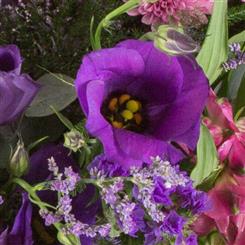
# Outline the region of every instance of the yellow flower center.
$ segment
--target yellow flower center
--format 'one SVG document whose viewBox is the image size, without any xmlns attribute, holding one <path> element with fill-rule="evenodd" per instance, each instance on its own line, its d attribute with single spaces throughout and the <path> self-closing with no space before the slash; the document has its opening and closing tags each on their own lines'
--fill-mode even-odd
<svg viewBox="0 0 245 245">
<path fill-rule="evenodd" d="M 111 124 L 116 128 L 123 128 L 134 131 L 141 131 L 143 126 L 144 117 L 142 114 L 142 103 L 138 100 L 130 95 L 125 93 L 126 94 L 120 94 L 116 96 L 110 96 L 108 100 L 106 100 L 102 108 L 102 111 L 104 115 Z"/>
</svg>

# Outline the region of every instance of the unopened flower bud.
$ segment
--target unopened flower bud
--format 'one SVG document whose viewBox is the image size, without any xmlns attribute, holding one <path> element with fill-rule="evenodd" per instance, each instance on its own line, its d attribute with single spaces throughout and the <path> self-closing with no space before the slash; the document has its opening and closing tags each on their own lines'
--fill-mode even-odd
<svg viewBox="0 0 245 245">
<path fill-rule="evenodd" d="M 76 152 L 81 148 L 84 146 L 85 142 L 83 137 L 80 132 L 79 132 L 76 130 L 71 130 L 71 131 L 65 134 L 64 135 L 65 140 L 64 142 L 64 146 L 75 152 Z"/>
<path fill-rule="evenodd" d="M 17 177 L 20 177 L 26 173 L 28 169 L 29 165 L 29 157 L 27 151 L 25 150 L 23 142 L 19 141 L 13 155 L 11 157 L 9 165 L 10 173 Z"/>
<path fill-rule="evenodd" d="M 162 25 L 160 26 L 159 26 L 156 34 L 154 40 L 154 45 L 159 49 L 171 55 L 181 55 L 194 53 L 198 51 L 199 49 L 199 45 L 189 36 L 185 34 L 184 34 L 183 30 L 179 28 L 174 28 L 166 25 Z"/>
</svg>

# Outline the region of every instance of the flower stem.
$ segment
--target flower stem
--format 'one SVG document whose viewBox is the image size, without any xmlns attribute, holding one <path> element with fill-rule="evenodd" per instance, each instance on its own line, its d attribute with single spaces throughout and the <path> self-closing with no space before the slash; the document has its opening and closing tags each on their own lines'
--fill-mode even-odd
<svg viewBox="0 0 245 245">
<path fill-rule="evenodd" d="M 94 50 L 101 49 L 101 33 L 103 28 L 107 27 L 111 20 L 118 16 L 119 16 L 125 13 L 131 9 L 137 6 L 139 2 L 139 0 L 130 0 L 125 3 L 108 14 L 99 24 L 96 30 L 94 39 L 93 46 L 92 44 Z"/>
</svg>

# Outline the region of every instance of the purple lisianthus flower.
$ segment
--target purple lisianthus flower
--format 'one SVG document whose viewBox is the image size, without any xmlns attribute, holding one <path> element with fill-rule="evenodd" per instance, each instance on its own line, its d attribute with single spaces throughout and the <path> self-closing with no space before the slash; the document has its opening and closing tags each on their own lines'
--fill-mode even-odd
<svg viewBox="0 0 245 245">
<path fill-rule="evenodd" d="M 31 223 L 32 211 L 32 207 L 30 201 L 29 201 L 27 193 L 23 193 L 22 196 L 22 204 L 16 216 L 14 221 L 13 226 L 10 232 L 9 233 L 7 228 L 0 234 L 0 244 L 3 245 L 9 245 L 7 244 L 16 245 L 21 245 L 19 244 L 27 245 L 31 245 L 33 244 L 32 233 Z"/>
<path fill-rule="evenodd" d="M 70 154 L 70 151 L 61 144 L 56 145 L 54 144 L 48 144 L 41 148 L 31 156 L 30 161 L 30 168 L 29 172 L 25 178 L 26 178 L 29 183 L 36 184 L 43 181 L 47 180 L 51 180 L 53 176 L 51 171 L 49 169 L 49 164 L 48 159 L 53 157 L 58 167 L 60 172 L 66 172 L 66 174 L 69 174 L 70 169 L 67 167 L 71 166 L 74 171 L 78 172 L 78 168 L 76 165 L 74 160 Z M 95 188 L 91 185 L 87 185 L 86 189 L 82 192 L 76 195 L 71 201 L 72 212 L 77 220 L 86 224 L 92 224 L 95 222 L 96 214 L 101 210 L 100 201 L 92 201 L 95 194 Z M 42 201 L 43 200 L 54 205 L 57 201 L 56 196 L 53 191 L 42 191 L 37 194 L 41 197 Z M 81 234 L 80 239 L 82 244 L 88 245 L 92 244 L 92 239 Z"/>
<path fill-rule="evenodd" d="M 33 80 L 26 74 L 20 74 L 21 67 L 22 61 L 18 47 L 14 45 L 8 45 L 6 46 L 0 46 L 0 98 L 1 96 L 0 105 L 0 125 L 2 125 L 14 121 L 25 109 L 31 102 L 36 94 L 38 90 L 39 86 L 33 82 Z"/>
<path fill-rule="evenodd" d="M 87 118 L 86 127 L 91 134 L 99 138 L 103 144 L 105 154 L 109 161 L 117 162 L 127 168 L 133 165 L 139 165 L 151 162 L 150 157 L 158 155 L 167 157 L 173 163 L 179 161 L 183 156 L 170 142 L 186 143 L 191 149 L 195 148 L 199 133 L 200 118 L 208 95 L 208 82 L 202 70 L 192 57 L 175 57 L 169 56 L 156 49 L 151 41 L 128 40 L 120 43 L 114 48 L 99 50 L 86 55 L 78 72 L 75 83 L 81 106 Z"/>
</svg>

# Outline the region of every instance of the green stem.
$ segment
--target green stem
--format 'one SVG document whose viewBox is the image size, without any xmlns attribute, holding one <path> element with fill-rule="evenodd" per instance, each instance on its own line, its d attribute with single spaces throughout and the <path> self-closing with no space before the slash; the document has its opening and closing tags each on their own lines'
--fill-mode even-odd
<svg viewBox="0 0 245 245">
<path fill-rule="evenodd" d="M 34 190 L 34 188 L 32 186 L 22 179 L 18 178 L 14 178 L 13 180 L 12 178 L 12 182 L 17 184 L 23 188 L 29 195 L 31 202 L 35 203 L 40 209 L 45 209 L 49 207 L 49 208 L 56 209 L 55 207 L 46 203 L 42 202 L 40 198 L 38 196 Z"/>
<path fill-rule="evenodd" d="M 99 24 L 96 30 L 95 35 L 94 41 L 94 45 L 93 49 L 98 50 L 96 49 L 101 49 L 101 35 L 102 29 L 108 25 L 109 21 L 110 21 L 116 17 L 125 13 L 131 9 L 137 6 L 139 2 L 139 0 L 130 0 L 128 1 L 119 7 L 108 14 Z"/>
</svg>

